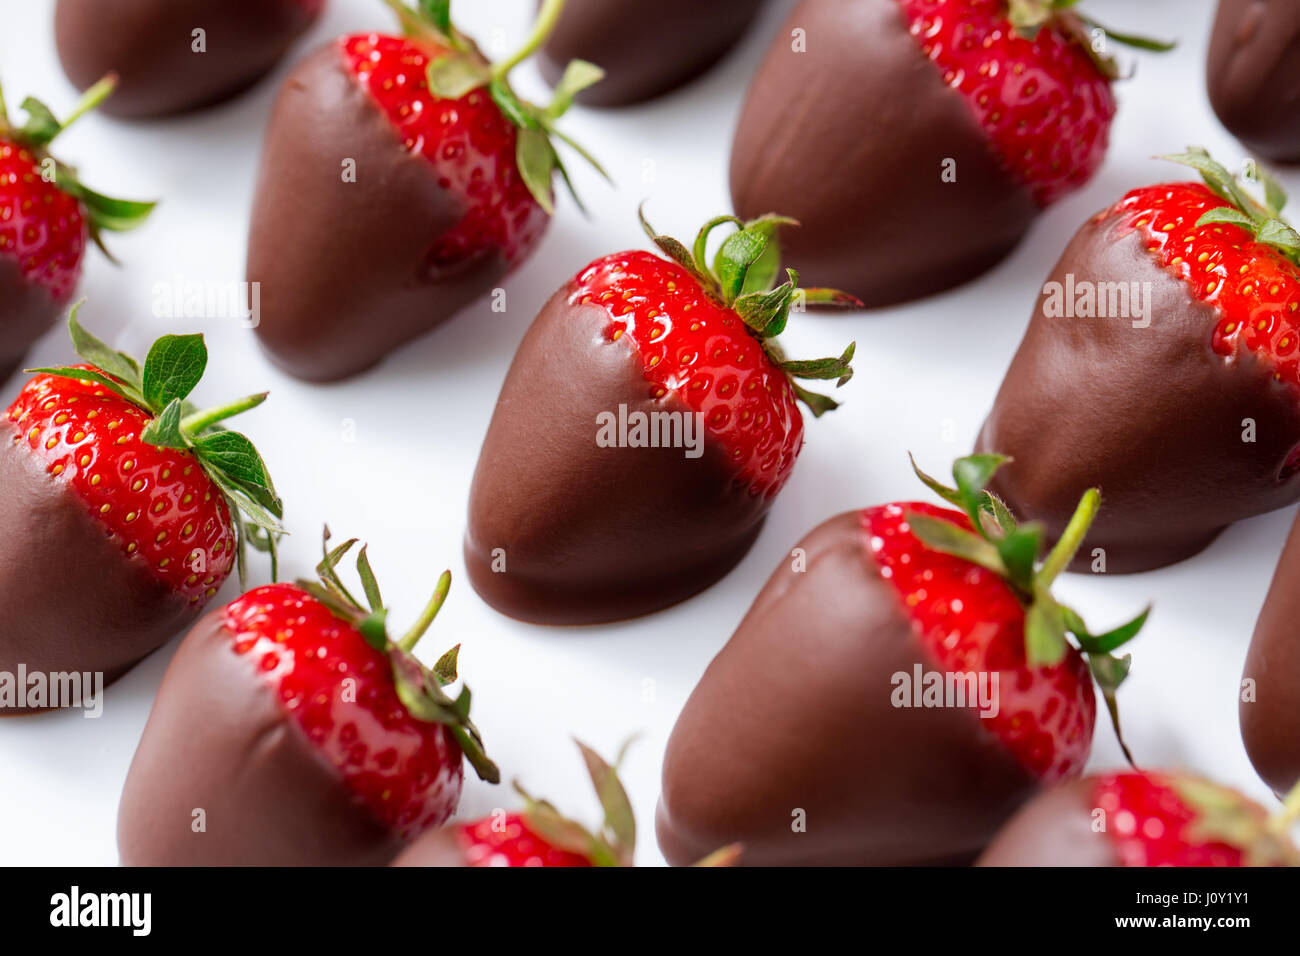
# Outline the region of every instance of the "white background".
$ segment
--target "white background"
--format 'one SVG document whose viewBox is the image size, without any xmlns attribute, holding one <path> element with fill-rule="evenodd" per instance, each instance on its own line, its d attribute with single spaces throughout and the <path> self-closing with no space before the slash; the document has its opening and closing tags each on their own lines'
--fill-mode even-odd
<svg viewBox="0 0 1300 956">
<path fill-rule="evenodd" d="M 135 125 L 91 115 L 57 143 L 59 156 L 81 167 L 87 185 L 114 195 L 164 200 L 149 224 L 135 234 L 109 237 L 122 269 L 88 252 L 82 320 L 101 336 L 138 355 L 164 331 L 204 331 L 213 359 L 196 398 L 207 403 L 269 388 L 273 397 L 239 424 L 261 447 L 287 505 L 286 578 L 307 572 L 317 559 L 320 524 L 366 539 L 398 627 L 417 613 L 444 566 L 456 577 L 450 599 L 421 648 L 427 660 L 460 641 L 462 670 L 474 690 L 475 717 L 502 772 L 585 820 L 597 814 L 571 734 L 610 754 L 627 734 L 642 733 L 623 770 L 641 830 L 638 864 L 661 863 L 652 830 L 663 746 L 685 698 L 777 563 L 800 536 L 834 512 L 925 495 L 908 471 L 908 449 L 935 473 L 970 448 L 1046 276 L 1069 237 L 1085 217 L 1139 184 L 1185 176 L 1152 156 L 1200 142 L 1234 166 L 1242 149 L 1217 123 L 1205 99 L 1203 66 L 1212 8 L 1210 0 L 1088 0 L 1087 9 L 1115 28 L 1181 38 L 1181 47 L 1166 57 L 1142 55 L 1136 78 L 1119 85 L 1120 110 L 1106 163 L 1093 182 L 1043 215 L 1019 250 L 998 268 L 957 291 L 879 313 L 797 316 L 784 340 L 797 357 L 836 354 L 849 339 L 857 339 L 856 379 L 842 391 L 843 409 L 809 425 L 801 459 L 752 552 L 727 578 L 682 605 L 636 621 L 589 629 L 546 629 L 506 620 L 481 602 L 466 582 L 460 553 L 469 481 L 502 378 L 529 320 L 553 290 L 597 255 L 645 245 L 634 211 L 644 197 L 657 228 L 688 239 L 707 217 L 730 209 L 725 177 L 731 135 L 750 75 L 791 4 L 774 1 L 740 48 L 704 79 L 649 105 L 615 111 L 573 110 L 564 127 L 601 157 L 618 184 L 614 190 L 572 163 L 592 216 L 585 220 L 566 196 L 540 249 L 507 283 L 508 312 L 493 313 L 484 301 L 358 379 L 331 388 L 300 384 L 270 366 L 249 332 L 231 320 L 155 319 L 153 289 L 161 281 L 241 281 L 249 206 L 264 122 L 287 63 L 242 99 L 196 116 Z M 1243 655 L 1293 513 L 1287 510 L 1240 523 L 1198 557 L 1168 569 L 1135 577 L 1064 578 L 1059 591 L 1098 628 L 1118 623 L 1153 599 L 1156 612 L 1133 647 L 1136 667 L 1121 696 L 1129 744 L 1144 764 L 1194 767 L 1267 799 L 1241 747 L 1235 701 Z M 110 689 L 101 720 L 65 713 L 0 721 L 0 863 L 114 865 L 118 793 L 175 640 Z M 11 109 L 33 92 L 63 115 L 77 97 L 59 69 L 52 37 L 52 0 L 0 0 L 0 73 Z M 496 57 L 516 46 L 534 9 L 532 0 L 453 3 L 458 23 Z M 329 0 L 327 13 L 290 59 L 340 34 L 393 26 L 379 0 Z M 516 805 L 509 787 L 492 788 L 468 775 L 460 817 Z M 71 360 L 64 332 L 56 329 L 35 348 L 31 365 Z M 1092 767 L 1116 767 L 1121 757 L 1103 716 L 1098 724 Z M 540 101 L 548 92 L 528 63 L 515 74 L 520 93 Z M 17 376 L 2 386 L 6 404 L 20 388 Z M 232 580 L 219 599 L 237 594 Z"/>
</svg>

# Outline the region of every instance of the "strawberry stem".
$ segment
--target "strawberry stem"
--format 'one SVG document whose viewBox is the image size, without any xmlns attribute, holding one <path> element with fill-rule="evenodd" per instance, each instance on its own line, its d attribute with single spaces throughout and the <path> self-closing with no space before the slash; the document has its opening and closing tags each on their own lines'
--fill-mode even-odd
<svg viewBox="0 0 1300 956">
<path fill-rule="evenodd" d="M 447 597 L 451 582 L 451 574 L 449 570 L 443 572 L 438 581 L 432 596 L 419 617 L 409 631 L 396 643 L 403 651 L 410 653 L 427 630 L 440 610 Z"/>
<path fill-rule="evenodd" d="M 82 116 L 98 107 L 114 90 L 118 81 L 118 77 L 116 73 L 111 72 L 86 90 L 72 111 L 61 124 L 59 132 L 63 132 Z"/>
<path fill-rule="evenodd" d="M 1081 546 L 1088 530 L 1096 516 L 1100 505 L 1100 493 L 1095 487 L 1087 490 L 1081 498 L 1076 510 L 1058 541 L 1044 561 L 1035 582 L 1044 590 L 1050 588 L 1055 579 L 1070 563 Z"/>
<path fill-rule="evenodd" d="M 265 401 L 269 393 L 266 392 L 248 396 L 214 408 L 194 413 L 182 419 L 180 426 L 184 433 L 192 436 L 200 434 L 216 423 L 242 413 L 258 406 Z"/>
<path fill-rule="evenodd" d="M 553 30 L 565 6 L 565 0 L 545 0 L 543 5 L 534 23 L 530 34 L 523 46 L 507 59 L 493 65 L 491 75 L 493 80 L 504 80 L 510 71 L 539 49 Z"/>
</svg>

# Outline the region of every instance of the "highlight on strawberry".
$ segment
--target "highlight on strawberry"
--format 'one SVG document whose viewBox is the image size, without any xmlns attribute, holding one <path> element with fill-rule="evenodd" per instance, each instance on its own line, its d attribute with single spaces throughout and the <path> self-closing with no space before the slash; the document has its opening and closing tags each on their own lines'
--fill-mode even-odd
<svg viewBox="0 0 1300 956">
<path fill-rule="evenodd" d="M 89 88 L 68 116 L 60 121 L 42 101 L 29 97 L 20 104 L 27 117 L 21 125 L 10 117 L 0 91 L 0 380 L 6 379 L 18 366 L 31 345 L 53 325 L 72 299 L 80 277 L 87 238 L 113 260 L 103 243 L 103 233 L 127 231 L 141 225 L 156 203 L 115 199 L 88 188 L 75 169 L 50 154 L 52 142 L 76 121 L 104 101 L 114 90 L 116 79 L 111 73 Z"/>
<path fill-rule="evenodd" d="M 11 624 L 0 637 L 0 670 L 103 672 L 110 682 L 191 622 L 237 566 L 243 581 L 246 545 L 269 553 L 274 576 L 276 538 L 281 532 L 282 505 L 261 456 L 247 437 L 225 426 L 226 421 L 263 403 L 266 392 L 208 408 L 199 408 L 189 398 L 205 373 L 209 357 L 202 335 L 167 335 L 155 342 L 143 364 L 103 343 L 79 324 L 77 304 L 67 317 L 72 343 L 83 365 L 29 369 L 33 376 L 0 420 L 0 483 L 7 491 L 0 505 L 0 536 L 8 543 L 0 563 L 0 597 L 11 610 Z"/>
<path fill-rule="evenodd" d="M 499 782 L 499 768 L 485 755 L 481 735 L 470 716 L 471 692 L 464 685 L 454 697 L 446 688 L 458 679 L 459 643 L 428 667 L 414 653 L 448 596 L 451 575 L 443 571 L 423 611 L 400 637 L 389 636 L 387 607 L 364 545 L 355 556 L 360 598 L 345 585 L 338 567 L 359 542 L 354 538 L 332 547 L 326 527 L 316 578 L 257 587 L 202 619 L 185 638 L 167 670 L 124 786 L 118 819 L 119 852 L 126 865 L 386 865 L 417 835 L 445 823 L 460 803 L 466 760 L 483 781 Z M 205 808 L 204 829 L 194 827 L 194 807 Z"/>
</svg>

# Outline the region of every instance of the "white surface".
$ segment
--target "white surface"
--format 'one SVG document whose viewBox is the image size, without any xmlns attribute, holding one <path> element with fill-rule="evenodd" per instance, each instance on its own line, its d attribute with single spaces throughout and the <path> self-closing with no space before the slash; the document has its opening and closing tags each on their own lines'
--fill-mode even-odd
<svg viewBox="0 0 1300 956">
<path fill-rule="evenodd" d="M 1181 48 L 1167 57 L 1144 56 L 1135 79 L 1119 86 L 1121 105 L 1106 166 L 1087 188 L 1046 212 L 1017 253 L 992 272 L 955 292 L 879 313 L 799 317 L 784 340 L 796 356 L 836 354 L 850 338 L 857 339 L 856 379 L 842 391 L 843 409 L 809 425 L 802 458 L 751 553 L 725 580 L 680 606 L 637 621 L 586 630 L 536 628 L 498 616 L 478 599 L 463 574 L 461 543 L 469 481 L 502 378 L 524 329 L 552 290 L 595 256 L 645 244 L 634 213 L 642 197 L 658 229 L 688 237 L 706 217 L 729 209 L 726 176 L 730 136 L 749 78 L 790 3 L 774 3 L 741 48 L 710 75 L 669 97 L 639 108 L 602 112 L 574 109 L 565 128 L 601 157 L 619 185 L 614 191 L 573 163 L 593 217 L 586 222 L 566 197 L 539 251 L 507 282 L 508 312 L 493 314 L 485 300 L 359 379 L 334 387 L 307 387 L 276 371 L 237 322 L 154 319 L 153 286 L 179 275 L 189 280 L 241 281 L 249 203 L 264 121 L 286 64 L 248 96 L 198 116 L 131 125 L 91 115 L 57 144 L 61 157 L 82 167 L 87 184 L 115 195 L 165 200 L 151 222 L 135 235 L 109 237 L 124 267 L 116 270 L 93 250 L 87 258 L 82 319 L 102 336 L 138 354 L 166 331 L 204 331 L 213 357 L 198 399 L 212 401 L 269 388 L 273 397 L 240 425 L 262 448 L 287 504 L 286 578 L 311 569 L 324 520 L 341 536 L 364 536 L 398 623 L 416 614 L 440 571 L 450 565 L 456 579 L 450 599 L 422 648 L 427 659 L 462 641 L 462 670 L 475 692 L 475 717 L 502 772 L 585 819 L 597 812 L 569 735 L 578 735 L 609 755 L 626 735 L 641 732 L 624 771 L 641 829 L 638 863 L 661 863 L 652 828 L 663 746 L 688 693 L 776 564 L 803 533 L 839 510 L 925 495 L 908 471 L 907 449 L 936 473 L 970 447 L 1051 265 L 1082 219 L 1139 184 L 1181 176 L 1177 168 L 1149 157 L 1201 142 L 1232 166 L 1242 151 L 1214 119 L 1204 95 L 1203 63 L 1212 5 L 1208 0 L 1089 0 L 1089 11 L 1119 28 L 1181 38 Z M 1153 599 L 1156 613 L 1133 647 L 1136 668 L 1121 697 L 1129 743 L 1145 764 L 1193 766 L 1266 799 L 1240 744 L 1235 694 L 1244 651 L 1293 512 L 1289 510 L 1240 523 L 1199 557 L 1160 572 L 1096 580 L 1068 575 L 1059 588 L 1097 627 L 1117 623 Z M 114 864 L 118 792 L 175 640 L 110 689 L 101 720 L 70 713 L 0 721 L 0 863 Z M 59 70 L 52 39 L 51 2 L 5 0 L 0 65 L 11 110 L 30 92 L 65 113 L 76 95 Z M 517 44 L 532 8 L 531 0 L 454 3 L 459 24 L 497 55 Z M 330 0 L 328 13 L 292 58 L 341 33 L 391 27 L 379 0 Z M 461 817 L 514 805 L 510 789 L 485 786 L 468 772 Z M 31 365 L 71 359 L 65 333 L 56 329 L 32 353 Z M 1120 755 L 1103 717 L 1098 724 L 1092 767 L 1116 766 Z M 546 89 L 530 64 L 517 71 L 521 93 L 541 99 Z M 6 405 L 20 386 L 17 377 L 2 387 Z"/>
</svg>

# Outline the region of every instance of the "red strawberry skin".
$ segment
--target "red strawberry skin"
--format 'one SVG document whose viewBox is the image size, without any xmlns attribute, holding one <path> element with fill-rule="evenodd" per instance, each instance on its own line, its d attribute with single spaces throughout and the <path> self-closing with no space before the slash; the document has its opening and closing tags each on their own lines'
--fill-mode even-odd
<svg viewBox="0 0 1300 956">
<path fill-rule="evenodd" d="M 31 344 L 49 329 L 73 295 L 80 274 L 88 233 L 85 211 L 79 202 L 42 177 L 38 159 L 29 149 L 0 136 L 0 299 L 3 303 L 0 324 L 0 380 L 8 377 L 18 366 Z"/>
<path fill-rule="evenodd" d="M 486 818 L 466 824 L 428 833 L 417 840 L 393 862 L 393 866 L 436 867 L 452 866 L 475 867 L 590 867 L 593 863 L 584 856 L 553 847 L 529 828 L 527 820 L 522 813 L 510 813 Z"/>
<path fill-rule="evenodd" d="M 191 622 L 226 579 L 234 565 L 234 534 L 224 499 L 189 453 L 154 448 L 139 439 L 149 415 L 95 383 L 37 375 L 0 420 L 0 465 L 6 493 L 0 508 L 0 533 L 8 544 L 0 564 L 0 595 L 12 621 L 0 641 L 0 669 L 13 672 L 20 663 L 32 671 L 101 671 L 109 682 Z"/>
<path fill-rule="evenodd" d="M 128 777 L 119 814 L 119 849 L 128 865 L 271 865 L 380 864 L 389 862 L 403 845 L 424 830 L 444 823 L 458 804 L 463 776 L 460 748 L 441 725 L 416 721 L 396 699 L 388 658 L 369 646 L 360 635 L 296 585 L 278 584 L 255 589 L 201 621 L 182 644 L 167 673 Z M 192 807 L 209 807 L 207 833 L 194 833 L 190 818 Z"/>
<path fill-rule="evenodd" d="M 137 118 L 162 116 L 209 106 L 238 95 L 266 75 L 319 16 L 324 0 L 188 0 L 180 4 L 167 0 L 114 0 L 110 12 L 95 0 L 58 0 L 54 14 L 55 37 L 60 62 L 70 81 L 83 90 L 113 70 L 121 77 L 116 92 L 100 109 L 111 115 Z M 193 30 L 203 27 L 206 50 L 195 53 Z"/>
<path fill-rule="evenodd" d="M 722 844 L 743 843 L 742 865 L 888 865 L 969 862 L 1008 818 L 1047 781 L 1078 772 L 1079 750 L 1087 744 L 1069 735 L 1092 722 L 1074 687 L 1077 662 L 1071 657 L 1051 679 L 1027 670 L 1013 640 L 1017 617 L 1002 586 L 927 554 L 913 581 L 899 567 L 921 559 L 894 506 L 838 515 L 808 534 L 774 573 L 727 644 L 710 665 L 685 705 L 667 745 L 657 825 L 659 843 L 670 864 L 688 865 Z M 1013 730 L 969 707 L 899 707 L 893 700 L 898 673 L 911 677 L 919 665 L 925 673 L 950 668 L 999 668 L 1000 714 L 1026 725 Z M 988 602 L 990 619 L 980 620 L 974 602 Z M 923 598 L 921 580 L 935 592 Z"/>
<path fill-rule="evenodd" d="M 1124 772 L 1088 776 L 1047 792 L 1030 803 L 1009 822 L 978 861 L 980 866 L 1020 866 L 1235 867 L 1249 865 L 1277 865 L 1296 860 L 1294 848 L 1275 842 L 1256 844 L 1215 831 L 1211 815 L 1190 800 L 1186 787 L 1207 788 L 1247 818 L 1261 837 L 1268 816 L 1264 808 L 1238 793 L 1181 772 Z"/>
<path fill-rule="evenodd" d="M 803 440 L 803 421 L 786 376 L 774 366 L 734 312 L 714 305 L 684 268 L 646 252 L 625 252 L 593 261 L 550 299 L 526 334 L 504 383 L 472 483 L 466 544 L 467 568 L 476 591 L 501 612 L 527 621 L 556 624 L 594 623 L 631 617 L 666 607 L 702 590 L 730 570 L 750 547 L 775 497 L 789 477 Z M 689 458 L 682 447 L 601 447 L 597 442 L 599 416 L 618 415 L 622 405 L 631 417 L 669 413 L 704 429 L 699 457 Z"/>
<path fill-rule="evenodd" d="M 248 280 L 260 283 L 262 314 L 256 333 L 272 358 L 292 374 L 313 381 L 331 381 L 357 374 L 490 292 L 535 247 L 549 219 L 521 181 L 514 163 L 514 130 L 481 88 L 453 101 L 435 99 L 428 91 L 422 68 L 437 49 L 378 34 L 344 37 L 305 59 L 285 83 L 269 122 L 251 220 L 247 265 Z"/>
<path fill-rule="evenodd" d="M 1300 496 L 1297 343 L 1300 338 L 1300 271 L 1233 225 L 1194 226 L 1202 213 L 1225 204 L 1199 183 L 1169 183 L 1139 189 L 1087 221 L 1067 246 L 1046 284 L 979 439 L 977 449 L 1004 453 L 1013 459 L 990 484 L 1021 518 L 1040 520 L 1052 536 L 1061 533 L 1085 488 L 1100 487 L 1105 503 L 1076 562 L 1076 569 L 1093 567 L 1100 547 L 1107 572 L 1145 571 L 1181 560 L 1205 548 L 1230 522 L 1292 504 Z M 1119 283 L 1145 300 L 1148 324 L 1130 308 L 1080 309 L 1077 295 L 1071 313 L 1063 313 L 1065 289 L 1115 289 Z"/>
</svg>

